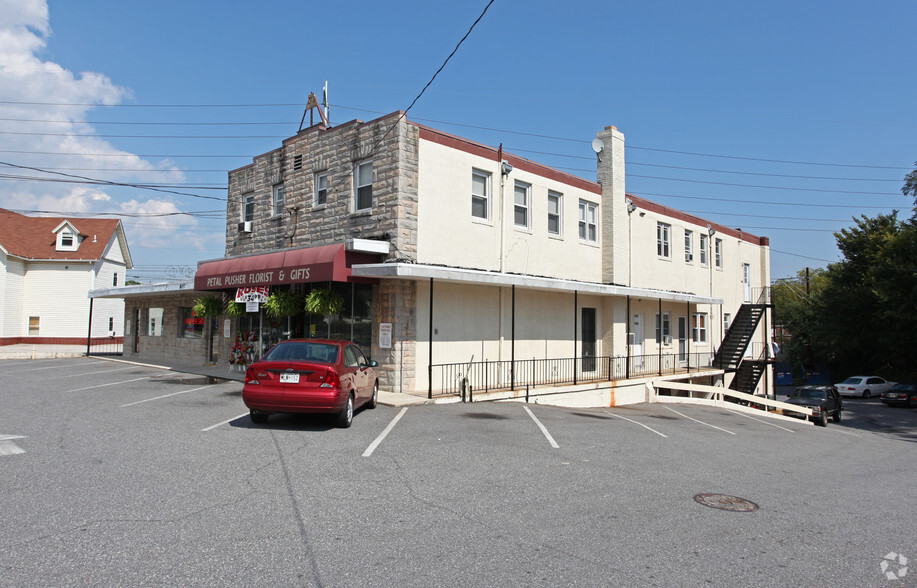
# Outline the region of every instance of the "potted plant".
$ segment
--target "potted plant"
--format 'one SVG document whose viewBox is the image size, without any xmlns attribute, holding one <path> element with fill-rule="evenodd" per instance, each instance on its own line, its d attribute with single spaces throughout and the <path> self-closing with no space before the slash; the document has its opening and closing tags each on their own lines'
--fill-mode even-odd
<svg viewBox="0 0 917 588">
<path fill-rule="evenodd" d="M 213 363 L 213 352 L 212 335 L 213 323 L 212 318 L 220 316 L 224 313 L 225 308 L 223 298 L 215 296 L 206 296 L 195 300 L 192 309 L 193 316 L 204 318 L 206 327 L 204 335 L 207 339 L 207 361 Z"/>
<path fill-rule="evenodd" d="M 285 317 L 287 318 L 287 335 L 289 339 L 292 332 L 291 321 L 291 317 L 299 313 L 303 307 L 301 297 L 296 295 L 290 290 L 284 290 L 271 293 L 267 301 L 263 305 L 266 315 L 271 318 L 279 319 Z"/>
<path fill-rule="evenodd" d="M 328 336 L 330 339 L 331 333 L 331 321 L 332 315 L 340 313 L 344 307 L 344 300 L 340 293 L 337 292 L 329 285 L 323 288 L 313 289 L 307 296 L 305 302 L 305 310 L 311 313 L 323 316 L 325 317 L 325 321 L 328 325 Z"/>
</svg>

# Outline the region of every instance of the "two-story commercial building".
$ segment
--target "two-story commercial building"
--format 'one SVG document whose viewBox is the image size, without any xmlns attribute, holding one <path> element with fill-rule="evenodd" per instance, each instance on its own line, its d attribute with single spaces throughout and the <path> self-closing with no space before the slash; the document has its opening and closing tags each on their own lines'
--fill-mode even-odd
<svg viewBox="0 0 917 588">
<path fill-rule="evenodd" d="M 656 374 L 699 373 L 709 381 L 725 374 L 727 386 L 733 369 L 717 371 L 713 356 L 743 305 L 756 302 L 769 284 L 769 240 L 659 205 L 625 191 L 624 136 L 613 126 L 599 132 L 594 143 L 598 181 L 587 180 L 509 153 L 412 122 L 398 112 L 369 122 L 354 121 L 331 128 L 316 124 L 285 140 L 279 148 L 255 157 L 252 163 L 229 173 L 225 258 L 200 262 L 193 286 L 195 295 L 218 295 L 233 301 L 241 293 L 286 291 L 303 298 L 315 289 L 335 291 L 344 303 L 343 311 L 327 317 L 303 313 L 289 318 L 270 318 L 261 307 L 217 323 L 214 361 L 228 362 L 237 339 L 250 338 L 260 350 L 285 337 L 341 337 L 355 340 L 380 362 L 383 388 L 397 392 L 438 394 L 469 386 L 479 391 L 572 382 L 617 381 Z M 760 355 L 769 339 L 758 318 L 740 353 Z M 143 338 L 161 336 L 148 333 L 150 305 L 155 303 L 158 314 L 166 304 L 149 299 L 132 307 Z M 179 322 L 189 309 L 165 312 Z M 755 385 L 760 394 L 768 384 L 766 379 Z"/>
</svg>

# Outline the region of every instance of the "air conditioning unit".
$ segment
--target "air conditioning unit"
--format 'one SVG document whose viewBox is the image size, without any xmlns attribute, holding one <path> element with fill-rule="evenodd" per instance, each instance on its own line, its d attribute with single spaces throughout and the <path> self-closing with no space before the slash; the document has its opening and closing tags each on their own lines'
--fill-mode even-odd
<svg viewBox="0 0 917 588">
<path fill-rule="evenodd" d="M 670 335 L 666 335 L 664 336 L 663 337 L 663 345 L 670 346 L 672 343 L 672 338 Z"/>
<path fill-rule="evenodd" d="M 245 233 L 251 233 L 252 229 L 253 221 L 245 221 L 238 224 L 238 231 Z"/>
</svg>

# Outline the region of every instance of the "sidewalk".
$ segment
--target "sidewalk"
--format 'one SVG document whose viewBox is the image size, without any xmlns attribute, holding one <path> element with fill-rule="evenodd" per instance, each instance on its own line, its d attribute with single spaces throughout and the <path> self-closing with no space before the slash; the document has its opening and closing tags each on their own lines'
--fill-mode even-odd
<svg viewBox="0 0 917 588">
<path fill-rule="evenodd" d="M 84 357 L 86 353 L 86 345 L 46 345 L 17 344 L 0 346 L 0 362 L 7 360 L 21 360 L 44 359 L 75 358 Z M 135 362 L 122 359 L 118 356 L 93 356 L 94 359 L 139 365 L 181 373 L 242 382 L 244 378 L 244 372 L 230 370 L 224 366 L 192 364 L 161 365 Z M 380 389 L 378 399 L 380 404 L 399 407 L 429 404 L 434 402 L 424 397 L 407 394 L 387 392 Z"/>
</svg>

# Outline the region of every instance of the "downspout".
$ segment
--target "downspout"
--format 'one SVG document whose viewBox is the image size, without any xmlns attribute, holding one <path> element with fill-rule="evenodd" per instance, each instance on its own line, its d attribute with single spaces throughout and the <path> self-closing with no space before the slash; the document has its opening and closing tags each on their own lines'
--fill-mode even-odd
<svg viewBox="0 0 917 588">
<path fill-rule="evenodd" d="M 515 390 L 515 376 L 514 372 L 515 364 L 515 285 L 512 285 L 511 320 L 511 364 L 510 368 L 511 386 L 511 390 Z"/>
<path fill-rule="evenodd" d="M 86 354 L 88 358 L 90 356 L 91 348 L 91 341 L 92 323 L 93 305 L 94 299 L 90 297 L 89 318 L 88 322 L 87 345 L 87 349 Z"/>
<path fill-rule="evenodd" d="M 576 289 L 574 292 L 574 335 L 573 339 L 574 351 L 573 379 L 574 386 L 577 385 L 577 354 L 578 332 L 577 317 L 578 319 L 578 292 Z"/>
<path fill-rule="evenodd" d="M 433 336 L 433 304 L 434 300 L 433 295 L 433 283 L 434 279 L 431 276 L 430 281 L 429 310 L 428 349 L 428 399 L 432 399 L 432 376 Z"/>
<path fill-rule="evenodd" d="M 662 373 L 662 343 L 664 339 L 663 328 L 662 301 L 660 297 L 658 304 L 658 313 L 659 335 L 659 340 L 657 341 L 658 351 L 658 372 L 661 377 Z"/>
<path fill-rule="evenodd" d="M 626 327 L 625 339 L 626 355 L 625 375 L 625 379 L 630 379 L 631 348 L 630 339 L 630 329 L 631 307 L 631 298 L 629 294 L 626 299 L 626 311 L 627 315 L 625 323 Z"/>
</svg>

